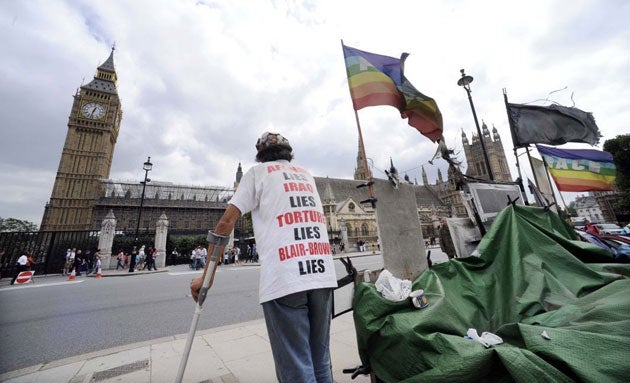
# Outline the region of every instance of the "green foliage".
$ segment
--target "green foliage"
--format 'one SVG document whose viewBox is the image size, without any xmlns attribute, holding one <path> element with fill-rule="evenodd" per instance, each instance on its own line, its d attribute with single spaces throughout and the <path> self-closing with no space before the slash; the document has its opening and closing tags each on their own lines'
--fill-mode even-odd
<svg viewBox="0 0 630 383">
<path fill-rule="evenodd" d="M 0 232 L 30 232 L 38 230 L 38 226 L 33 223 L 29 221 L 16 219 L 17 218 L 4 218 L 0 217 Z"/>
<path fill-rule="evenodd" d="M 618 204 L 616 204 L 615 209 L 622 213 L 626 214 L 630 213 L 630 134 L 618 135 L 616 138 L 605 141 L 604 144 L 603 149 L 612 155 L 614 160 L 617 172 L 616 181 L 616 188 L 619 193 L 621 198 Z"/>
<path fill-rule="evenodd" d="M 173 250 L 176 249 L 179 255 L 176 259 L 171 259 L 172 264 L 190 263 L 190 256 L 194 248 L 200 245 L 204 247 L 207 247 L 206 235 L 189 235 L 171 236 L 169 235 L 167 242 L 167 246 L 166 250 L 167 258 L 171 256 Z"/>
<path fill-rule="evenodd" d="M 168 235 L 166 245 L 166 252 L 167 264 L 182 264 L 190 262 L 190 256 L 194 248 L 200 245 L 206 247 L 207 243 L 205 235 Z M 134 246 L 140 247 L 143 243 L 146 247 L 154 247 L 154 234 L 140 235 L 136 243 L 134 236 L 116 235 L 113 242 L 112 249 L 112 254 L 116 254 L 121 250 L 130 255 Z M 173 259 L 172 253 L 175 248 L 179 255 Z"/>
</svg>

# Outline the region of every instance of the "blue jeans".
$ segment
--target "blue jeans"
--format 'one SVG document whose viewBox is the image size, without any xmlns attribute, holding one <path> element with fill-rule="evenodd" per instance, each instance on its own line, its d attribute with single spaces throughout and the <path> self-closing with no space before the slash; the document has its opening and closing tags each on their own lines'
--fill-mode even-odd
<svg viewBox="0 0 630 383">
<path fill-rule="evenodd" d="M 273 354 L 277 379 L 280 383 L 332 382 L 332 376 L 329 345 L 332 304 L 332 289 L 317 289 L 292 294 L 262 304 L 265 320 Z"/>
</svg>

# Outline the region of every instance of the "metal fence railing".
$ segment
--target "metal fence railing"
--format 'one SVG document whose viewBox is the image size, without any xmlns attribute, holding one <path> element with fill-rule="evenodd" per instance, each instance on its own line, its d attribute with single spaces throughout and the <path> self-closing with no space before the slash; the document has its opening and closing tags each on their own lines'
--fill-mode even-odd
<svg viewBox="0 0 630 383">
<path fill-rule="evenodd" d="M 65 262 L 65 253 L 68 248 L 82 249 L 83 252 L 94 252 L 98 245 L 98 231 L 73 231 L 69 232 L 49 231 L 40 231 L 36 232 L 4 232 L 0 233 L 0 274 L 2 278 L 12 277 L 16 270 L 17 259 L 23 254 L 30 254 L 37 263 L 30 268 L 37 274 L 46 274 L 61 273 Z"/>
</svg>

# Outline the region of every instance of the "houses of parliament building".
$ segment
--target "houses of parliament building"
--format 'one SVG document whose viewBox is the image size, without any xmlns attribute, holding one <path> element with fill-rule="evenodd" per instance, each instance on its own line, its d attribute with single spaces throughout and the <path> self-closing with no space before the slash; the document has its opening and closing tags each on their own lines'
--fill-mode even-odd
<svg viewBox="0 0 630 383">
<path fill-rule="evenodd" d="M 100 230 L 103 219 L 112 211 L 117 222 L 116 230 L 132 233 L 138 225 L 144 231 L 154 231 L 157 220 L 165 215 L 169 219 L 169 233 L 204 233 L 215 225 L 223 213 L 243 173 L 240 163 L 236 168 L 234 186 L 215 186 L 199 187 L 163 182 L 151 182 L 146 184 L 140 223 L 138 219 L 143 187 L 141 183 L 124 182 L 109 179 L 114 150 L 120 129 L 122 114 L 122 106 L 117 90 L 117 78 L 114 62 L 114 48 L 110 55 L 97 69 L 93 80 L 76 91 L 68 120 L 68 128 L 52 192 L 42 218 L 41 231 L 77 231 Z M 374 243 L 377 239 L 375 213 L 370 204 L 361 204 L 367 197 L 365 188 L 357 188 L 367 177 L 366 163 L 359 150 L 353 179 L 341 179 L 325 177 L 315 177 L 323 206 L 331 239 L 340 239 L 342 223 L 347 229 L 348 243 L 355 243 L 360 240 Z M 436 235 L 440 217 L 466 217 L 467 213 L 462 201 L 461 191 L 456 186 L 450 173 L 445 179 L 440 170 L 434 184 L 429 183 L 424 167 L 422 167 L 422 184 L 412 183 L 416 197 L 416 206 L 409 207 L 417 210 L 424 238 Z M 462 131 L 462 139 L 467 165 L 466 175 L 481 179 L 488 179 L 480 139 L 484 140 L 495 181 L 512 182 L 501 139 L 495 127 L 491 134 L 484 122 L 482 129 L 482 138 L 473 135 L 470 143 Z M 240 236 L 253 235 L 250 223 L 245 215 L 236 226 Z"/>
</svg>

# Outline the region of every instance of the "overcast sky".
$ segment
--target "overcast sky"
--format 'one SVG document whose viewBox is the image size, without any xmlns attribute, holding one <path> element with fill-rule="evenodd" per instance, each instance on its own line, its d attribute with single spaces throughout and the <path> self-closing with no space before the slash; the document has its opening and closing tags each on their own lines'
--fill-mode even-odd
<svg viewBox="0 0 630 383">
<path fill-rule="evenodd" d="M 76 89 L 92 80 L 98 66 L 106 60 L 115 42 L 114 59 L 124 114 L 109 178 L 138 181 L 143 177 L 142 164 L 150 155 L 154 166 L 149 178 L 181 184 L 232 186 L 239 161 L 245 170 L 254 164 L 254 142 L 264 130 L 280 131 L 292 142 L 297 163 L 310 168 L 314 175 L 351 179 L 355 170 L 358 137 L 340 42 L 365 51 L 397 57 L 403 52 L 411 53 L 405 65 L 406 76 L 418 90 L 435 99 L 443 115 L 445 141 L 464 158 L 461 141 L 462 129 L 470 140 L 475 126 L 465 90 L 457 86 L 461 68 L 474 77 L 472 96 L 479 120 L 499 129 L 514 178 L 518 177 L 501 89 L 506 88 L 510 102 L 544 105 L 550 101 L 592 112 L 605 140 L 630 131 L 630 2 L 625 0 L 529 1 L 296 1 L 228 0 L 224 1 L 90 0 L 0 0 L 0 38 L 3 53 L 0 62 L 0 218 L 14 217 L 40 224 L 45 204 L 50 197 L 67 130 L 68 118 Z M 383 178 L 391 156 L 398 171 L 422 182 L 420 166 L 424 165 L 431 183 L 435 181 L 438 167 L 446 175 L 447 163 L 441 160 L 428 164 L 437 147 L 402 120 L 396 108 L 381 106 L 358 111 L 368 157 L 373 161 L 375 177 Z M 527 177 L 531 172 L 522 155 L 521 163 Z M 586 144 L 571 144 L 567 147 L 589 148 Z"/>
</svg>

